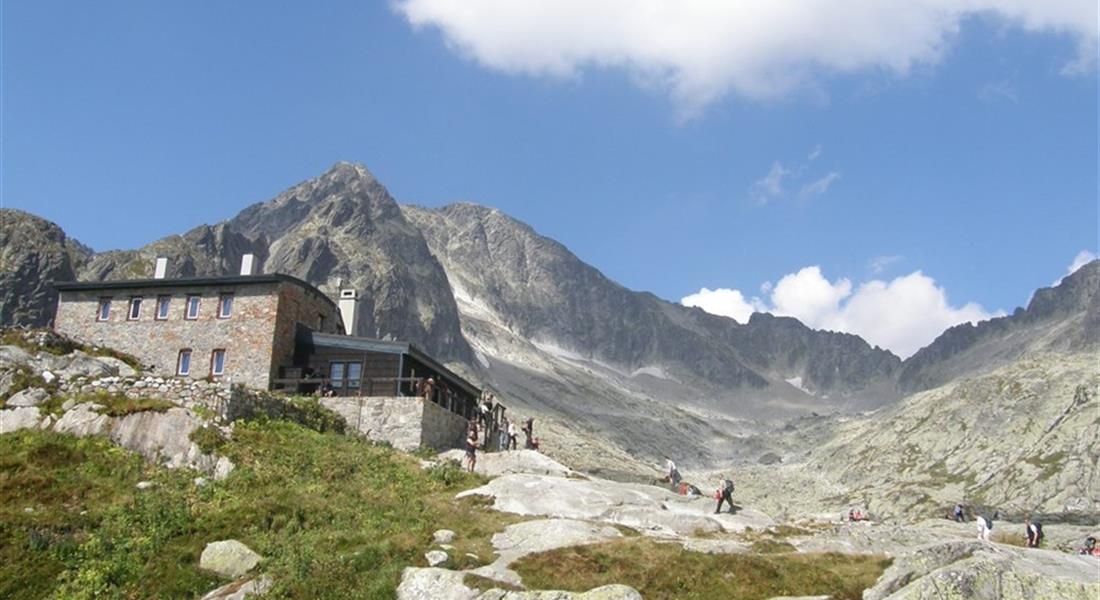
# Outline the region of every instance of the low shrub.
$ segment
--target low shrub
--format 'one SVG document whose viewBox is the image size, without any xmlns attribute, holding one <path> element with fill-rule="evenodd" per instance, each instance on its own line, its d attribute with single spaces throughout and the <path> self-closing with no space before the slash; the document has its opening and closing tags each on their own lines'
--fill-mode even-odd
<svg viewBox="0 0 1100 600">
<path fill-rule="evenodd" d="M 202 452 L 206 454 L 213 454 L 225 445 L 228 440 L 219 428 L 211 425 L 200 427 L 192 431 L 189 437 L 191 441 L 195 443 Z"/>
</svg>

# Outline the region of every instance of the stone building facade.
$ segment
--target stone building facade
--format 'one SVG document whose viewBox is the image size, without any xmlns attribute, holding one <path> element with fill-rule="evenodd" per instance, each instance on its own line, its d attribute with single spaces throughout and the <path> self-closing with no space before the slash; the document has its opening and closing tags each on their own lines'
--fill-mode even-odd
<svg viewBox="0 0 1100 600">
<path fill-rule="evenodd" d="M 110 347 L 140 358 L 155 375 L 239 383 L 253 388 L 268 389 L 279 368 L 290 365 L 294 355 L 295 331 L 299 324 L 318 331 L 343 334 L 343 323 L 337 305 L 314 286 L 290 276 L 274 274 L 200 278 L 58 283 L 59 301 L 54 323 L 55 331 L 86 343 Z"/>
</svg>

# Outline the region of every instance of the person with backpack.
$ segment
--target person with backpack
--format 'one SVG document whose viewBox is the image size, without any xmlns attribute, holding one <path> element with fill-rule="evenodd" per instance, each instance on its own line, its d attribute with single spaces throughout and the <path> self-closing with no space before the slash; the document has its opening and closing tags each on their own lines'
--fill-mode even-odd
<svg viewBox="0 0 1100 600">
<path fill-rule="evenodd" d="M 954 507 L 953 513 L 955 522 L 960 523 L 964 522 L 964 509 L 961 503 L 957 503 Z"/>
<path fill-rule="evenodd" d="M 993 527 L 993 520 L 982 515 L 978 515 L 976 519 L 977 525 L 978 539 L 986 542 L 990 541 L 991 532 Z"/>
<path fill-rule="evenodd" d="M 724 478 L 719 481 L 719 487 L 716 493 L 718 501 L 715 513 L 716 514 L 720 513 L 724 501 L 729 504 L 729 511 L 732 515 L 734 508 L 731 495 L 734 490 L 734 484 L 730 478 Z"/>
<path fill-rule="evenodd" d="M 1033 522 L 1029 518 L 1024 520 L 1025 528 L 1025 534 L 1027 541 L 1027 547 L 1032 548 L 1038 548 L 1042 542 L 1043 536 L 1042 527 L 1041 523 Z"/>
<path fill-rule="evenodd" d="M 665 455 L 666 465 L 666 473 L 665 480 L 669 482 L 673 491 L 676 491 L 682 478 L 680 473 L 676 465 L 672 459 Z"/>
</svg>

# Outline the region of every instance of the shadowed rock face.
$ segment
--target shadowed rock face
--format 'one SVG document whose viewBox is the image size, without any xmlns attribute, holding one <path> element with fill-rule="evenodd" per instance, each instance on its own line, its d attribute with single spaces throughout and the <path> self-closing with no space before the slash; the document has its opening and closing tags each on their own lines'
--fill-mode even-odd
<svg viewBox="0 0 1100 600">
<path fill-rule="evenodd" d="M 694 380 L 695 387 L 713 386 L 723 390 L 752 392 L 770 387 L 790 388 L 785 379 L 799 378 L 802 386 L 819 395 L 831 394 L 842 399 L 873 390 L 877 404 L 893 399 L 887 384 L 901 361 L 889 352 L 871 347 L 857 336 L 811 330 L 794 319 L 756 315 L 745 325 L 621 287 L 573 255 L 563 246 L 498 211 L 471 204 L 454 204 L 435 210 L 404 206 L 405 215 L 422 230 L 433 253 L 441 260 L 458 295 L 491 312 L 499 324 L 519 337 L 545 342 L 586 359 L 610 363 L 631 372 L 656 365 Z"/>
<path fill-rule="evenodd" d="M 55 281 L 73 280 L 77 272 L 93 252 L 89 248 L 67 237 L 61 228 L 55 224 L 20 210 L 0 209 L 0 310 L 0 324 L 7 326 L 13 325 L 44 326 L 52 320 L 55 313 L 58 295 L 51 285 Z"/>
<path fill-rule="evenodd" d="M 110 251 L 94 255 L 78 273 L 78 279 L 91 281 L 153 278 L 156 257 L 169 257 L 166 276 L 170 278 L 238 275 L 243 255 L 251 253 L 256 256 L 258 262 L 262 262 L 267 252 L 267 242 L 264 238 L 251 239 L 235 231 L 225 223 L 214 225 L 201 225 L 182 235 L 169 236 L 136 250 L 122 250 Z"/>
</svg>

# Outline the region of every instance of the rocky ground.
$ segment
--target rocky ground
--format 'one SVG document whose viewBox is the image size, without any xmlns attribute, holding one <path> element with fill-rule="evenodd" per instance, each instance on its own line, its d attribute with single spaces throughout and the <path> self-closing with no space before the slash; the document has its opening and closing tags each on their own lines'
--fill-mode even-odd
<svg viewBox="0 0 1100 600">
<path fill-rule="evenodd" d="M 1012 543 L 978 541 L 974 524 L 937 519 L 910 523 L 846 522 L 838 515 L 807 516 L 781 523 L 773 516 L 744 505 L 734 514 L 713 514 L 714 501 L 706 497 L 684 497 L 658 486 L 614 482 L 582 475 L 530 450 L 481 455 L 478 466 L 480 472 L 496 476 L 485 486 L 461 493 L 491 500 L 490 509 L 534 518 L 510 526 L 492 539 L 496 557 L 492 563 L 465 571 L 511 588 L 522 588 L 523 580 L 509 565 L 525 556 L 564 547 L 603 543 L 621 538 L 626 531 L 682 545 L 686 550 L 714 554 L 751 553 L 762 534 L 781 539 L 799 553 L 835 552 L 844 554 L 887 555 L 894 563 L 864 595 L 865 599 L 1016 598 L 1085 598 L 1100 595 L 1100 560 L 1072 554 L 1073 547 L 1097 528 L 1071 525 L 1047 525 L 1045 550 L 1018 547 L 1024 527 L 1018 523 L 997 522 L 998 538 Z M 583 594 L 481 591 L 464 582 L 464 571 L 447 569 L 449 543 L 440 542 L 437 556 L 427 558 L 433 567 L 407 569 L 397 595 L 404 600 L 439 598 L 636 598 L 638 593 L 629 587 L 599 588 Z M 452 460 L 457 455 L 444 453 L 439 460 Z M 737 493 L 734 500 L 747 504 Z"/>
</svg>

